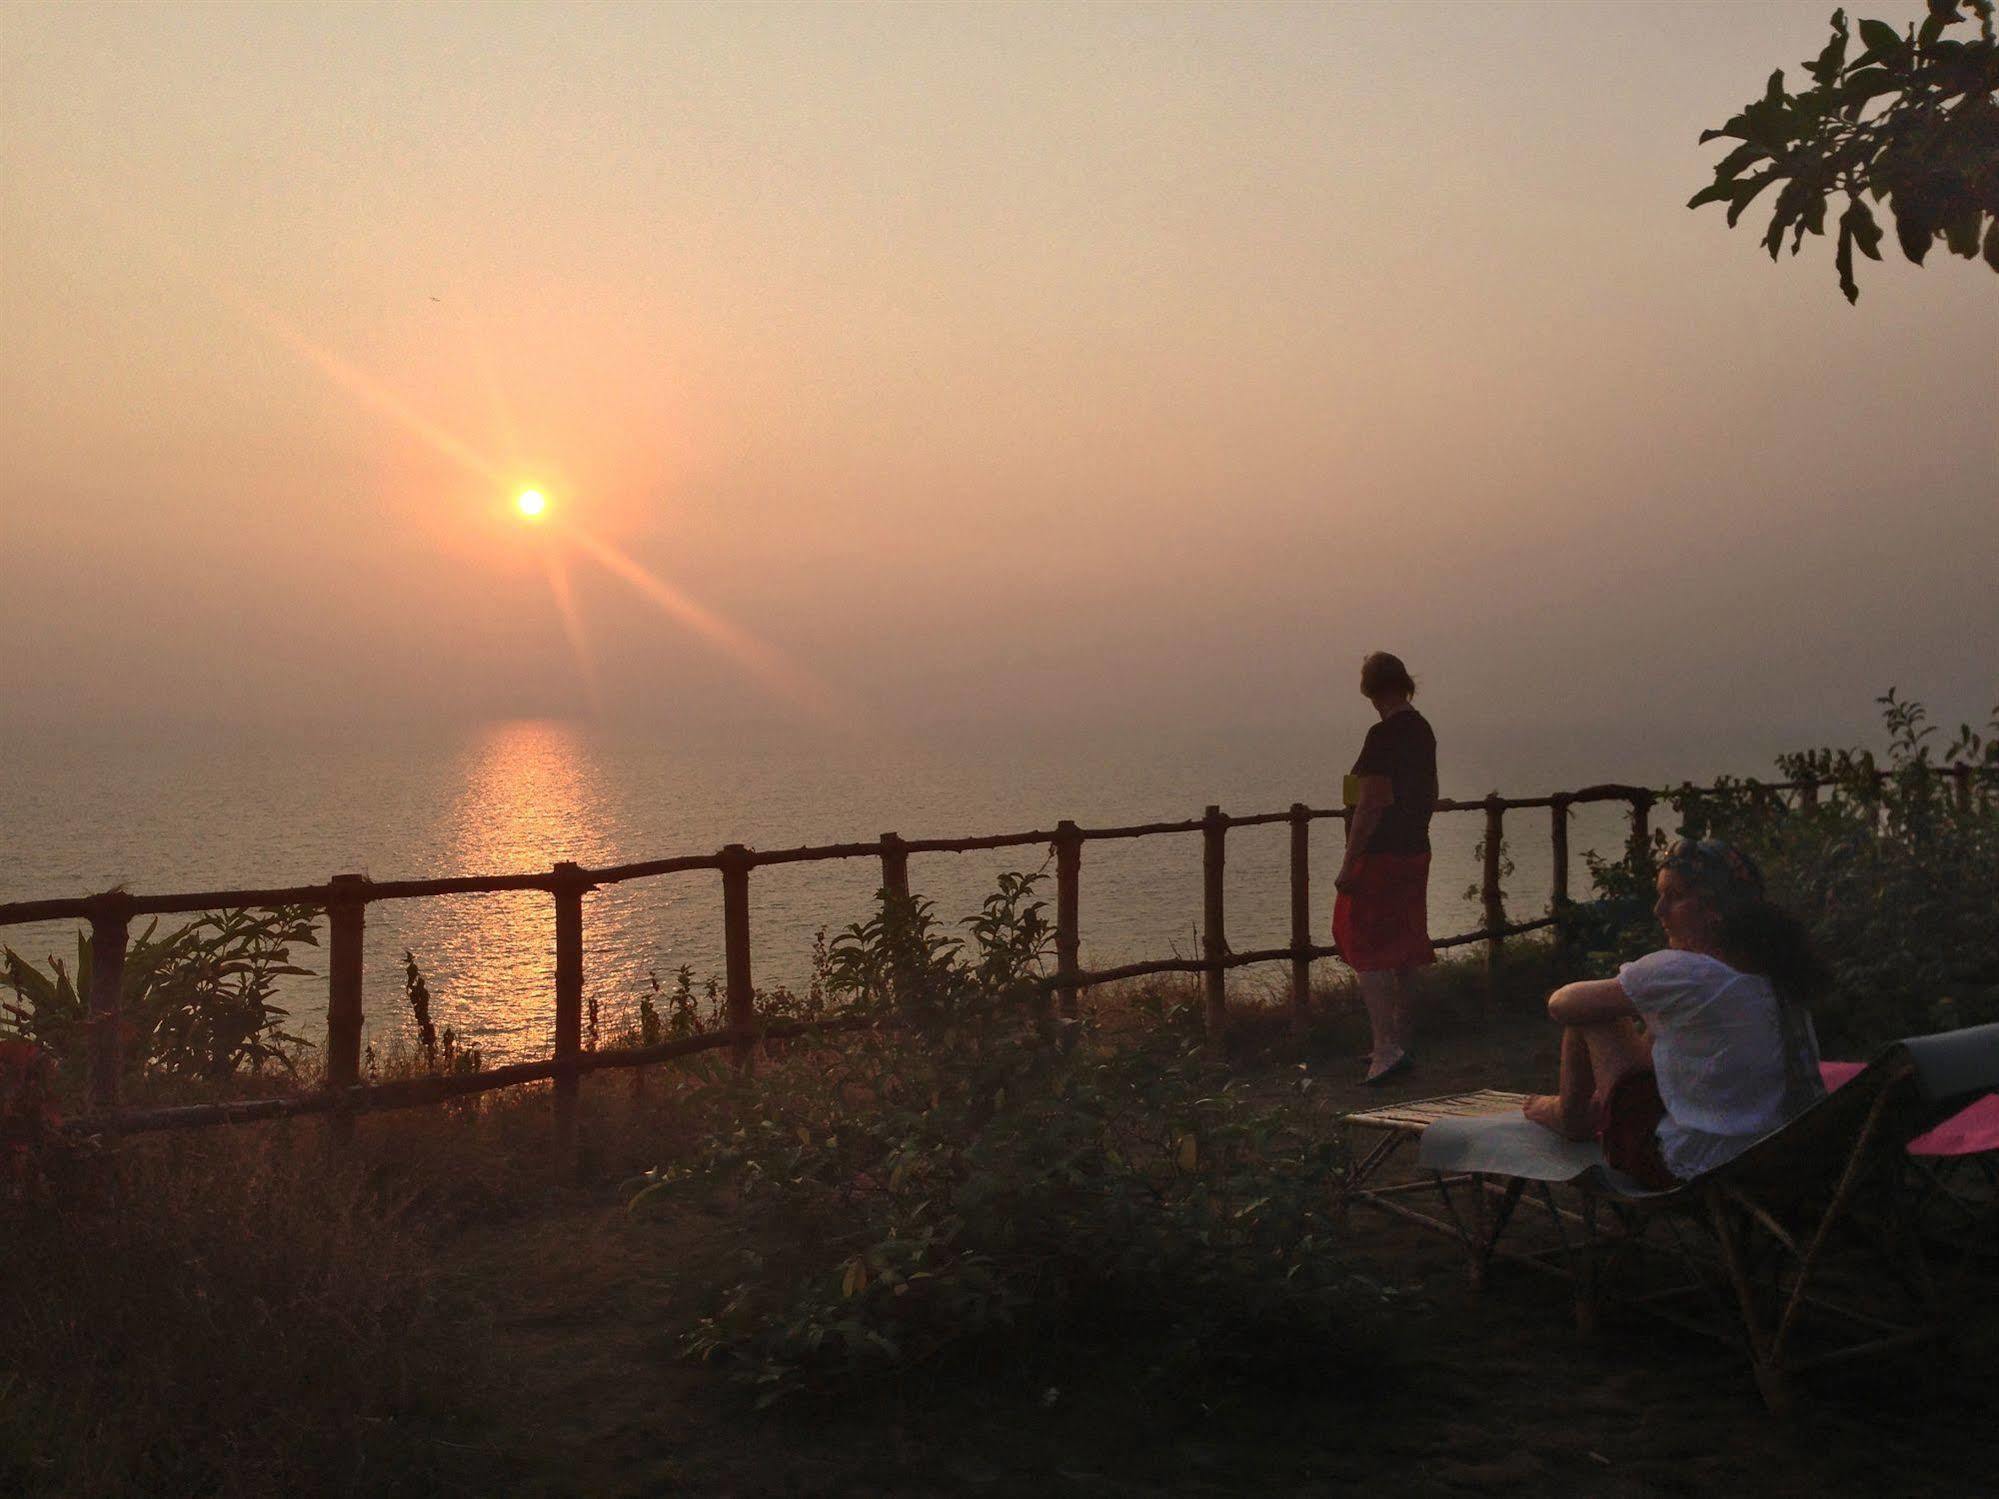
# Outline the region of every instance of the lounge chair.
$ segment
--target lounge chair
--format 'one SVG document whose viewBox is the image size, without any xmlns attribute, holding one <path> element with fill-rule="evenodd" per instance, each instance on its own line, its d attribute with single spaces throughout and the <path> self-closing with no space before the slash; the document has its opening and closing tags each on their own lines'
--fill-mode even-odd
<svg viewBox="0 0 1999 1499">
<path fill-rule="evenodd" d="M 1496 1257 L 1571 1279 L 1579 1327 L 1593 1332 L 1606 1299 L 1623 1299 L 1685 1327 L 1746 1345 L 1759 1389 L 1773 1411 L 1786 1408 L 1792 1374 L 1945 1336 L 1938 1294 L 1911 1220 L 1902 1164 L 1907 1146 L 1969 1100 L 1999 1088 L 1999 1023 L 1898 1042 L 1796 1119 L 1717 1170 L 1666 1191 L 1651 1191 L 1607 1166 L 1595 1142 L 1567 1142 L 1519 1115 L 1524 1095 L 1490 1090 L 1387 1106 L 1343 1116 L 1345 1124 L 1377 1136 L 1348 1172 L 1347 1199 L 1440 1231 L 1464 1245 L 1473 1283 L 1482 1286 Z M 1630 1270 L 1656 1271 L 1662 1264 L 1677 1267 L 1680 1280 L 1660 1287 L 1649 1273 L 1623 1298 L 1612 1296 L 1613 1280 Z M 1382 1171 L 1411 1140 L 1417 1143 L 1416 1179 L 1383 1184 Z M 1554 1233 L 1551 1246 L 1522 1248 L 1518 1224 L 1529 1217 Z"/>
<path fill-rule="evenodd" d="M 1933 1240 L 1959 1252 L 1966 1266 L 1974 1256 L 1999 1251 L 1999 1092 L 1982 1096 L 1909 1142 L 1907 1152 L 1915 1189 L 1914 1211 L 1919 1227 Z M 1866 1064 L 1840 1061 L 1821 1062 L 1821 1074 L 1829 1092 L 1838 1089 L 1863 1071 Z"/>
</svg>

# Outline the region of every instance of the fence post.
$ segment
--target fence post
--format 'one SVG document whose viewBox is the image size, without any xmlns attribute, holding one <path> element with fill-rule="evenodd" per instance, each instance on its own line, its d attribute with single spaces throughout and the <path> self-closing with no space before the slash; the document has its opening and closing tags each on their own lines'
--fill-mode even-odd
<svg viewBox="0 0 1999 1499">
<path fill-rule="evenodd" d="M 1501 882 L 1504 802 L 1497 792 L 1488 795 L 1484 802 L 1485 822 L 1481 892 L 1483 922 L 1488 934 L 1485 944 L 1487 1000 L 1497 998 L 1502 973 L 1504 938 L 1498 933 L 1505 920 Z"/>
<path fill-rule="evenodd" d="M 1551 894 L 1551 914 L 1557 914 L 1570 902 L 1569 885 L 1569 824 L 1571 813 L 1569 796 L 1558 794 L 1551 801 L 1551 845 L 1552 867 Z"/>
<path fill-rule="evenodd" d="M 366 877 L 359 874 L 334 875 L 329 883 L 335 892 L 329 899 L 327 909 L 329 931 L 327 1035 L 325 1086 L 338 1094 L 358 1084 L 360 1077 L 361 1039 L 364 1021 L 363 994 Z M 341 1142 L 352 1136 L 354 1115 L 350 1107 L 342 1106 L 331 1117 L 332 1135 Z"/>
<path fill-rule="evenodd" d="M 1655 799 L 1649 791 L 1640 791 L 1633 794 L 1631 801 L 1632 847 L 1636 854 L 1642 855 L 1649 865 L 1651 840 L 1650 823 L 1650 812 Z"/>
<path fill-rule="evenodd" d="M 122 991 L 131 913 L 131 898 L 117 891 L 93 899 L 89 911 L 91 972 L 88 1000 L 89 1024 L 88 1070 L 92 1108 L 109 1111 L 119 1106 L 122 1076 Z"/>
<path fill-rule="evenodd" d="M 1218 805 L 1207 806 L 1203 821 L 1203 956 L 1208 966 L 1204 972 L 1205 1026 L 1210 1046 L 1221 1046 L 1227 1022 L 1224 960 L 1227 955 L 1224 914 L 1225 841 L 1227 821 Z"/>
<path fill-rule="evenodd" d="M 1962 813 L 1970 811 L 1972 798 L 1972 766 L 1965 762 L 1959 762 L 1952 767 L 1952 774 L 1954 779 L 1957 808 Z"/>
<path fill-rule="evenodd" d="M 1072 820 L 1064 819 L 1058 823 L 1055 844 L 1057 875 L 1056 943 L 1058 979 L 1070 980 L 1058 985 L 1060 1012 L 1065 1019 L 1075 1019 L 1078 1013 L 1079 991 L 1072 978 L 1079 970 L 1079 892 L 1082 840 L 1077 826 Z"/>
<path fill-rule="evenodd" d="M 895 832 L 887 832 L 880 835 L 882 879 L 883 888 L 898 897 L 907 898 L 909 894 L 908 867 L 908 853 L 903 841 Z"/>
<path fill-rule="evenodd" d="M 554 1050 L 558 1068 L 554 1081 L 558 1146 L 567 1154 L 574 1153 L 579 1075 L 575 1068 L 581 1053 L 583 1000 L 582 898 L 587 886 L 576 863 L 562 860 L 554 865 L 552 885 L 555 904 L 556 996 Z"/>
<path fill-rule="evenodd" d="M 733 843 L 721 850 L 723 883 L 727 1026 L 735 1038 L 734 1053 L 737 1065 L 746 1071 L 751 1065 L 755 1040 L 754 989 L 752 979 L 748 882 L 753 860 L 747 847 Z"/>
<path fill-rule="evenodd" d="M 1569 877 L 1569 827 L 1572 803 L 1567 795 L 1558 793 L 1551 799 L 1551 896 L 1549 914 L 1559 919 L 1555 931 L 1558 946 L 1565 946 L 1569 940 L 1569 925 L 1560 921 L 1570 904 Z"/>
<path fill-rule="evenodd" d="M 1311 985 L 1312 920 L 1310 898 L 1309 855 L 1310 820 L 1307 805 L 1294 802 L 1290 809 L 1290 885 L 1291 907 L 1291 1026 L 1294 1033 L 1302 1035 L 1308 1026 Z"/>
</svg>

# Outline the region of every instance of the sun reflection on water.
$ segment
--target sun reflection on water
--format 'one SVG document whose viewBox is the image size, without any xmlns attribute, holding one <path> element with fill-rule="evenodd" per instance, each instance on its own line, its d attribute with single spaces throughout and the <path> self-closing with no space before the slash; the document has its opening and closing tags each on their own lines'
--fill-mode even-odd
<svg viewBox="0 0 1999 1499">
<path fill-rule="evenodd" d="M 594 763 L 577 725 L 558 719 L 529 719 L 493 724 L 481 732 L 465 754 L 462 791 L 449 823 L 448 860 L 453 868 L 468 872 L 497 873 L 544 868 L 560 858 L 587 862 L 605 853 L 607 824 L 605 800 L 594 774 Z"/>
<path fill-rule="evenodd" d="M 593 758 L 577 725 L 559 720 L 535 719 L 501 722 L 483 729 L 465 750 L 458 779 L 462 789 L 443 827 L 442 865 L 451 873 L 498 874 L 547 869 L 556 861 L 605 862 L 612 844 L 611 819 Z M 553 1027 L 554 918 L 551 900 L 539 891 L 449 899 L 430 927 L 431 952 L 417 954 L 428 972 L 435 970 L 441 992 L 477 997 L 477 1019 L 465 1027 L 472 1036 L 508 1052 L 546 1047 Z"/>
</svg>

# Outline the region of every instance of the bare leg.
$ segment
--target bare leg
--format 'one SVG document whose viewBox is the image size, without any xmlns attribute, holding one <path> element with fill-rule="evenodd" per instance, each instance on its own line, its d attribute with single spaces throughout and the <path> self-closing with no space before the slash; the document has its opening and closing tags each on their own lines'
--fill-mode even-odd
<svg viewBox="0 0 1999 1499">
<path fill-rule="evenodd" d="M 1651 1068 L 1652 1038 L 1635 1020 L 1626 1018 L 1578 1028 L 1583 1032 L 1597 1086 L 1597 1096 L 1600 1101 L 1628 1072 Z"/>
<path fill-rule="evenodd" d="M 1563 1029 L 1558 1094 L 1530 1096 L 1522 1106 L 1525 1117 L 1569 1139 L 1586 1140 L 1594 1135 L 1601 1104 L 1618 1081 L 1629 1072 L 1650 1065 L 1650 1039 L 1628 1018 Z"/>
<path fill-rule="evenodd" d="M 1402 1009 L 1399 974 L 1393 970 L 1359 972 L 1356 976 L 1361 996 L 1369 1016 L 1372 1035 L 1372 1062 L 1368 1076 L 1376 1076 L 1402 1059 L 1405 1050 L 1399 1013 Z"/>
<path fill-rule="evenodd" d="M 1395 1045 L 1405 1053 L 1413 1051 L 1413 1035 L 1416 1004 L 1418 997 L 1418 970 L 1413 968 L 1396 969 Z"/>
</svg>

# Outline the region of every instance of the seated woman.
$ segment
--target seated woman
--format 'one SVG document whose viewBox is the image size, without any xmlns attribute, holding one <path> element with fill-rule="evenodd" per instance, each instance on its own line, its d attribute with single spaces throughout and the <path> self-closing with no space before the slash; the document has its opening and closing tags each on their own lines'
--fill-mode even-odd
<svg viewBox="0 0 1999 1499">
<path fill-rule="evenodd" d="M 1669 946 L 1621 967 L 1616 978 L 1568 984 L 1549 997 L 1548 1014 L 1563 1026 L 1559 1092 L 1528 1099 L 1525 1116 L 1569 1139 L 1600 1139 L 1607 1163 L 1658 1191 L 1716 1168 L 1823 1097 L 1817 1043 L 1807 1008 L 1827 987 L 1828 974 L 1811 950 L 1803 925 L 1764 898 L 1761 875 L 1746 855 L 1719 840 L 1682 840 L 1670 849 L 1658 873 L 1656 911 Z"/>
</svg>

